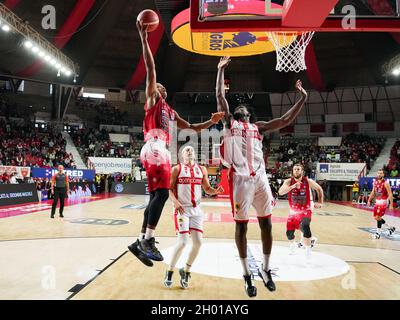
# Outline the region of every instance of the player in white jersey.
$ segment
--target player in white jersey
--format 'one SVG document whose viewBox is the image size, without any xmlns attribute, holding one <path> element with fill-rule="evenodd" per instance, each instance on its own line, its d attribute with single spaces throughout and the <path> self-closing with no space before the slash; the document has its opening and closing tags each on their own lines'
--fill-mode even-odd
<svg viewBox="0 0 400 320">
<path fill-rule="evenodd" d="M 178 238 L 169 267 L 165 274 L 164 283 L 166 287 L 170 288 L 173 284 L 172 279 L 174 269 L 179 258 L 188 242 L 190 233 L 192 240 L 192 248 L 186 263 L 185 267 L 179 270 L 180 278 L 180 284 L 183 289 L 188 288 L 190 276 L 190 270 L 199 252 L 202 243 L 204 215 L 200 207 L 200 203 L 202 195 L 202 188 L 208 195 L 216 195 L 221 194 L 225 191 L 221 186 L 216 189 L 212 188 L 209 182 L 207 169 L 199 165 L 195 162 L 195 152 L 193 147 L 187 146 L 182 151 L 182 163 L 172 168 L 170 194 L 170 198 L 173 202 L 174 206 L 174 218 L 175 226 Z"/>
<path fill-rule="evenodd" d="M 279 118 L 267 122 L 263 121 L 256 121 L 246 105 L 239 105 L 232 114 L 229 110 L 229 106 L 225 97 L 224 76 L 224 70 L 230 61 L 230 57 L 222 57 L 218 66 L 218 71 L 216 89 L 218 112 L 225 112 L 224 125 L 224 138 L 222 154 L 225 163 L 230 169 L 230 188 L 232 208 L 236 225 L 235 239 L 243 269 L 243 274 L 245 282 L 245 288 L 247 295 L 251 297 L 256 296 L 257 290 L 253 283 L 253 275 L 250 271 L 247 259 L 247 236 L 248 212 L 252 205 L 257 212 L 261 234 L 263 250 L 263 263 L 257 274 L 262 278 L 266 287 L 271 291 L 277 290 L 272 278 L 269 262 L 272 246 L 272 234 L 271 213 L 274 201 L 265 170 L 265 165 L 262 147 L 263 134 L 281 129 L 292 123 L 300 112 L 307 98 L 307 93 L 302 87 L 301 81 L 296 81 L 296 87 L 300 94 L 300 100 L 286 113 Z"/>
</svg>

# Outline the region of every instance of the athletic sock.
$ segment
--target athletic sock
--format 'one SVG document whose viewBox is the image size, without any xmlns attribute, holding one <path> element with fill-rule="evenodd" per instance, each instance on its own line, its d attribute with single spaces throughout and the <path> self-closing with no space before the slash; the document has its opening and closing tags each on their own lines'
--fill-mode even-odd
<svg viewBox="0 0 400 320">
<path fill-rule="evenodd" d="M 145 233 L 140 233 L 138 240 L 140 241 L 144 239 L 145 237 Z"/>
<path fill-rule="evenodd" d="M 268 272 L 270 270 L 269 266 L 270 254 L 263 254 L 263 267 L 264 271 Z"/>
<path fill-rule="evenodd" d="M 305 246 L 306 253 L 305 253 L 307 258 L 311 256 L 311 246 Z"/>
<path fill-rule="evenodd" d="M 185 272 L 189 273 L 191 269 L 192 266 L 187 264 L 186 263 L 184 270 Z"/>
<path fill-rule="evenodd" d="M 247 276 L 251 274 L 249 267 L 248 260 L 247 258 L 240 258 L 240 259 L 242 266 L 243 270 L 243 274 Z"/>
<path fill-rule="evenodd" d="M 154 238 L 155 234 L 155 230 L 153 229 L 147 228 L 146 230 L 145 237 L 143 237 L 147 240 L 151 240 L 149 239 Z"/>
</svg>

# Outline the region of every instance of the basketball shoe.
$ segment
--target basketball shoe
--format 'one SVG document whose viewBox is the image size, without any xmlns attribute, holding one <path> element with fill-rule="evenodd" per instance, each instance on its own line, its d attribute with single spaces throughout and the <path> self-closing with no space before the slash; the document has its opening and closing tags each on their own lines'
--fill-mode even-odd
<svg viewBox="0 0 400 320">
<path fill-rule="evenodd" d="M 172 287 L 173 281 L 172 282 L 173 271 L 166 271 L 165 277 L 164 279 L 164 283 L 165 287 L 170 288 Z"/>
<path fill-rule="evenodd" d="M 243 276 L 245 283 L 245 288 L 246 294 L 250 297 L 255 297 L 257 294 L 257 288 L 253 285 L 253 281 L 254 277 L 252 273 L 251 275 L 245 275 Z"/>
<path fill-rule="evenodd" d="M 138 239 L 137 241 L 129 246 L 128 247 L 129 251 L 137 257 L 141 262 L 147 266 L 151 267 L 153 266 L 153 262 L 139 249 L 140 243 Z"/>
<path fill-rule="evenodd" d="M 276 287 L 274 282 L 273 282 L 271 270 L 265 271 L 263 265 L 262 263 L 261 268 L 258 269 L 258 274 L 263 281 L 265 286 L 268 290 L 272 292 L 276 290 Z"/>
<path fill-rule="evenodd" d="M 182 290 L 183 289 L 187 289 L 189 286 L 189 281 L 191 277 L 191 273 L 189 272 L 185 272 L 183 267 L 179 270 L 180 278 L 181 276 L 180 282 Z"/>
</svg>

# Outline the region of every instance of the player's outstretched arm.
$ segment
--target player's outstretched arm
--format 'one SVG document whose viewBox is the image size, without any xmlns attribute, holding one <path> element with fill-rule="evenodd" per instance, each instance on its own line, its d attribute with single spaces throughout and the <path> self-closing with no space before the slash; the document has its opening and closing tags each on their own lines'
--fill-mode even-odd
<svg viewBox="0 0 400 320">
<path fill-rule="evenodd" d="M 224 73 L 225 69 L 229 64 L 230 60 L 231 61 L 230 57 L 222 57 L 218 65 L 218 69 L 216 85 L 216 90 L 217 108 L 218 112 L 224 112 L 225 114 L 225 123 L 229 123 L 232 116 L 229 110 L 229 105 L 226 99 L 225 94 L 225 77 Z"/>
<path fill-rule="evenodd" d="M 209 182 L 207 169 L 203 166 L 201 166 L 201 167 L 203 174 L 202 187 L 205 192 L 210 195 L 216 195 L 224 193 L 224 190 L 222 186 L 220 186 L 216 189 L 211 186 Z"/>
<path fill-rule="evenodd" d="M 147 30 L 148 26 L 142 26 L 138 20 L 136 24 L 141 40 L 143 54 L 146 70 L 146 91 L 147 107 L 150 108 L 154 105 L 159 97 L 159 93 L 157 89 L 156 82 L 156 72 L 154 59 L 148 43 L 148 35 Z"/>
<path fill-rule="evenodd" d="M 173 203 L 174 207 L 178 212 L 179 213 L 184 213 L 184 209 L 181 204 L 178 200 L 175 195 L 176 188 L 176 184 L 179 173 L 179 166 L 175 166 L 172 168 L 170 182 L 170 187 L 169 194 L 170 198 Z"/>
<path fill-rule="evenodd" d="M 314 180 L 310 179 L 308 179 L 310 187 L 317 192 L 318 196 L 318 203 L 315 204 L 315 207 L 320 207 L 323 205 L 324 201 L 324 195 L 322 187 L 316 182 Z"/>
<path fill-rule="evenodd" d="M 299 184 L 300 186 L 300 182 L 297 183 L 292 185 L 292 186 L 290 185 L 291 179 L 286 179 L 280 188 L 278 192 L 278 194 L 282 196 L 288 193 L 292 190 L 296 188 Z"/>
<path fill-rule="evenodd" d="M 291 124 L 296 118 L 302 109 L 308 97 L 307 93 L 302 86 L 302 83 L 299 79 L 296 83 L 296 89 L 300 92 L 301 96 L 300 100 L 288 111 L 284 115 L 279 118 L 267 122 L 261 121 L 256 122 L 257 127 L 258 126 L 260 133 L 270 132 L 279 130 Z"/>
<path fill-rule="evenodd" d="M 175 111 L 175 116 L 177 121 L 177 125 L 179 129 L 191 129 L 197 131 L 195 132 L 199 132 L 204 129 L 207 129 L 216 124 L 223 118 L 225 114 L 224 112 L 220 112 L 214 113 L 212 114 L 210 120 L 207 121 L 202 123 L 192 124 L 191 124 L 182 118 L 181 118 L 179 114 Z"/>
</svg>

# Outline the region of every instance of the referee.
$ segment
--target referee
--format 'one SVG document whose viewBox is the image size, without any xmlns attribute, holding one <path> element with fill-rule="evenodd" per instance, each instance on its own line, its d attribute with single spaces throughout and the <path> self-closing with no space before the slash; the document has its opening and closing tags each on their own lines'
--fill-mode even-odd
<svg viewBox="0 0 400 320">
<path fill-rule="evenodd" d="M 67 193 L 69 193 L 69 182 L 68 177 L 65 173 L 64 171 L 64 167 L 60 164 L 58 167 L 58 172 L 52 177 L 51 184 L 51 194 L 52 192 L 54 198 L 51 213 L 51 218 L 54 219 L 54 217 L 58 201 L 59 198 L 60 200 L 60 208 L 59 210 L 60 218 L 64 218 L 63 214 L 65 197 L 66 198 L 67 197 Z"/>
</svg>

